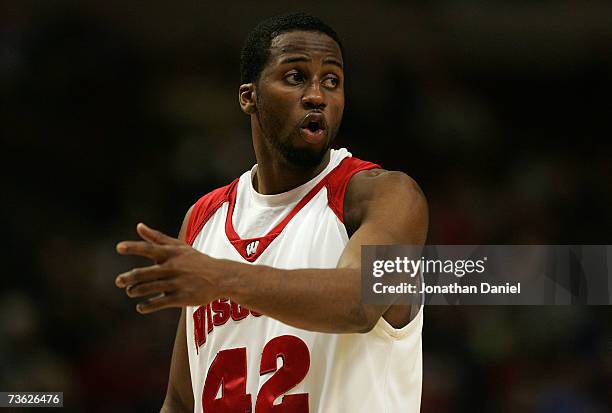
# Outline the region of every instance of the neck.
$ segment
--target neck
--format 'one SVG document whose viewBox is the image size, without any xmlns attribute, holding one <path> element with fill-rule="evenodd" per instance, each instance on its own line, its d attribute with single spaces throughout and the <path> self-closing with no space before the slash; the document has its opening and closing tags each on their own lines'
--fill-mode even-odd
<svg viewBox="0 0 612 413">
<path fill-rule="evenodd" d="M 321 162 L 317 166 L 309 168 L 301 168 L 289 165 L 283 160 L 276 159 L 272 156 L 268 157 L 256 153 L 257 163 L 258 164 L 255 176 L 253 182 L 254 187 L 257 192 L 264 195 L 269 195 L 283 193 L 302 185 L 312 179 L 325 169 L 329 162 L 330 158 L 330 151 L 327 151 Z"/>
<path fill-rule="evenodd" d="M 307 182 L 312 179 L 325 169 L 330 160 L 330 150 L 328 150 L 319 164 L 312 167 L 298 167 L 289 163 L 278 154 L 274 148 L 270 147 L 261 135 L 256 137 L 254 133 L 253 140 L 257 164 L 257 168 L 255 176 L 253 180 L 253 186 L 258 193 L 265 195 L 277 194 L 291 190 Z"/>
</svg>

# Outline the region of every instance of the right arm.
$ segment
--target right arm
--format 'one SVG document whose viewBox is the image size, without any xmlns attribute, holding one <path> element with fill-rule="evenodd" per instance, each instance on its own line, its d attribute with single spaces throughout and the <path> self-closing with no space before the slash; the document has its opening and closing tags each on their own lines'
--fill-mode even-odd
<svg viewBox="0 0 612 413">
<path fill-rule="evenodd" d="M 171 362 L 168 386 L 166 396 L 162 407 L 159 413 L 174 413 L 193 412 L 194 406 L 194 400 L 193 396 L 188 358 L 188 353 L 186 341 L 186 323 L 185 316 L 186 310 L 183 306 L 181 312 L 175 340 Z M 185 217 L 182 224 L 179 235 L 180 240 L 185 241 L 186 235 L 186 231 L 192 209 L 190 208 Z"/>
</svg>

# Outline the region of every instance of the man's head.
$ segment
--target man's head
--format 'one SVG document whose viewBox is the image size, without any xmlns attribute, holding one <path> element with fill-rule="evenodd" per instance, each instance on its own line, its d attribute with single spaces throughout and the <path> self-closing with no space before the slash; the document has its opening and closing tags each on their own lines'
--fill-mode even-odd
<svg viewBox="0 0 612 413">
<path fill-rule="evenodd" d="M 248 36 L 241 54 L 241 84 L 239 98 L 241 107 L 244 112 L 251 115 L 254 139 L 263 138 L 261 143 L 289 164 L 299 167 L 312 167 L 319 164 L 328 150 L 339 129 L 344 107 L 344 81 L 342 47 L 337 35 L 331 28 L 317 18 L 301 13 L 296 13 L 271 18 L 260 23 Z"/>
</svg>

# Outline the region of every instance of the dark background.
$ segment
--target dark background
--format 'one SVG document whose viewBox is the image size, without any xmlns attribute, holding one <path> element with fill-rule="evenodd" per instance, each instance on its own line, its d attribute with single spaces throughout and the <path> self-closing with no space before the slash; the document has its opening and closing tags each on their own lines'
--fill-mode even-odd
<svg viewBox="0 0 612 413">
<path fill-rule="evenodd" d="M 421 185 L 428 198 L 431 218 L 429 244 L 610 244 L 611 170 L 612 4 L 601 1 L 429 1 L 364 3 L 352 1 L 296 3 L 164 1 L 3 1 L 0 6 L 0 136 L 2 143 L 2 289 L 0 293 L 0 391 L 64 391 L 66 411 L 101 412 L 141 412 L 157 410 L 163 401 L 178 310 L 141 317 L 113 281 L 116 274 L 144 262 L 115 255 L 115 242 L 135 236 L 134 227 L 139 220 L 175 235 L 188 208 L 202 194 L 227 183 L 254 163 L 248 118 L 238 109 L 239 53 L 245 35 L 261 18 L 300 9 L 322 17 L 339 32 L 346 50 L 347 108 L 336 146 L 346 146 L 356 156 L 411 174 Z M 612 403 L 612 307 L 428 307 L 425 314 L 423 412 L 608 412 Z"/>
</svg>

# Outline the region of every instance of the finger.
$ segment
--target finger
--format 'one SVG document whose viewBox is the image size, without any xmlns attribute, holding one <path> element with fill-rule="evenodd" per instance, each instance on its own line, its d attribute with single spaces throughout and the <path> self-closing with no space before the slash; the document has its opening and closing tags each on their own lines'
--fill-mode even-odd
<svg viewBox="0 0 612 413">
<path fill-rule="evenodd" d="M 169 277 L 172 274 L 157 264 L 152 266 L 136 268 L 121 274 L 116 277 L 115 283 L 118 288 L 123 288 L 137 284 L 149 282 Z"/>
<path fill-rule="evenodd" d="M 179 297 L 178 293 L 172 293 L 168 294 L 161 294 L 157 296 L 151 298 L 140 303 L 136 307 L 137 311 L 142 314 L 146 314 L 161 310 L 166 308 L 177 307 L 181 307 L 179 303 Z"/>
<path fill-rule="evenodd" d="M 126 289 L 126 293 L 129 297 L 133 298 L 147 296 L 154 294 L 165 293 L 170 293 L 177 289 L 174 280 L 163 279 L 154 281 L 141 283 L 133 285 L 129 285 Z"/>
<path fill-rule="evenodd" d="M 160 231 L 151 228 L 142 223 L 137 224 L 137 231 L 140 236 L 147 241 L 155 244 L 164 245 L 175 245 L 182 244 L 182 242 L 175 238 L 169 236 Z"/>
<path fill-rule="evenodd" d="M 123 241 L 117 244 L 116 249 L 117 252 L 122 255 L 133 255 L 142 256 L 153 260 L 157 262 L 161 262 L 166 260 L 168 256 L 168 251 L 164 246 L 158 245 L 143 241 Z"/>
</svg>

